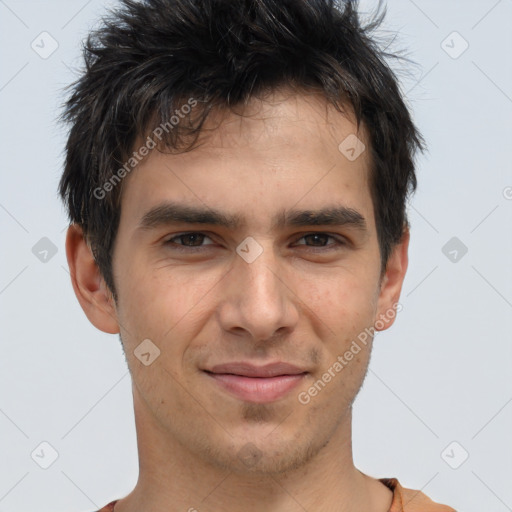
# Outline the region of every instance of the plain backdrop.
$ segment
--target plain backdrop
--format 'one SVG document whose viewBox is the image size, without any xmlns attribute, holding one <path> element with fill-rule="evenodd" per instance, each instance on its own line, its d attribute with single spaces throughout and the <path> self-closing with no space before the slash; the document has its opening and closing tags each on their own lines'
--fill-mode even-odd
<svg viewBox="0 0 512 512">
<path fill-rule="evenodd" d="M 512 0 L 390 0 L 382 36 L 400 32 L 390 49 L 405 48 L 416 64 L 396 68 L 416 121 L 426 139 L 430 151 L 418 159 L 419 189 L 408 207 L 411 224 L 410 264 L 401 299 L 403 307 L 393 328 L 376 336 L 370 371 L 354 408 L 354 458 L 359 469 L 375 477 L 397 477 L 405 487 L 420 489 L 434 499 L 467 512 L 512 510 L 512 328 L 512 118 Z M 89 512 L 129 493 L 137 482 L 138 466 L 130 379 L 118 336 L 104 334 L 89 324 L 71 288 L 64 246 L 67 218 L 57 195 L 66 131 L 55 123 L 64 96 L 62 88 L 73 80 L 81 64 L 80 42 L 112 2 L 0 0 L 0 53 L 1 185 L 0 189 L 1 255 L 0 295 L 1 313 L 0 397 L 0 512 Z M 363 12 L 376 4 L 368 1 L 361 4 Z"/>
</svg>

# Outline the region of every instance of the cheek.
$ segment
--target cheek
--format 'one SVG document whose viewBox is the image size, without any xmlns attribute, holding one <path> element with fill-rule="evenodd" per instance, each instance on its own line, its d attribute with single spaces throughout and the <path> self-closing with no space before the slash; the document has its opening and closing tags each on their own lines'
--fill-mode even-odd
<svg viewBox="0 0 512 512">
<path fill-rule="evenodd" d="M 329 274 L 309 278 L 303 274 L 297 285 L 297 295 L 305 305 L 305 309 L 324 323 L 326 328 L 333 334 L 349 335 L 358 332 L 371 324 L 375 315 L 377 295 L 375 285 L 367 275 L 349 272 L 343 268 L 330 270 Z"/>
<path fill-rule="evenodd" d="M 127 269 L 125 285 L 119 292 L 122 298 L 121 319 L 128 338 L 134 340 L 147 338 L 152 339 L 160 348 L 177 353 L 193 338 L 200 328 L 207 312 L 205 308 L 214 300 L 218 287 L 222 285 L 222 272 L 203 272 L 197 269 L 193 271 L 183 268 L 174 268 L 160 264 L 153 267 L 147 266 L 150 270 L 143 272 L 144 266 Z"/>
</svg>

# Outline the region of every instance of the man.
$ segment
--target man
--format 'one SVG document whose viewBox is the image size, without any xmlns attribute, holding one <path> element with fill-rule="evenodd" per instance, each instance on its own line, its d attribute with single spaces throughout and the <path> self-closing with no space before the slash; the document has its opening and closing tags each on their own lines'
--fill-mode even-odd
<svg viewBox="0 0 512 512">
<path fill-rule="evenodd" d="M 401 96 L 395 78 L 369 34 L 374 25 L 361 28 L 354 1 L 336 6 L 326 0 L 258 1 L 126 0 L 100 30 L 89 36 L 85 52 L 87 70 L 75 84 L 63 116 L 71 125 L 60 192 L 68 207 L 70 219 L 66 247 L 73 287 L 86 316 L 100 330 L 120 336 L 132 379 L 140 470 L 137 486 L 128 496 L 111 502 L 101 511 L 129 512 L 198 511 L 432 512 L 454 510 L 434 502 L 421 493 L 403 488 L 395 478 L 377 479 L 357 471 L 352 458 L 351 407 L 367 372 L 374 332 L 393 325 L 408 263 L 409 228 L 405 212 L 406 195 L 415 188 L 414 153 L 424 145 Z"/>
</svg>

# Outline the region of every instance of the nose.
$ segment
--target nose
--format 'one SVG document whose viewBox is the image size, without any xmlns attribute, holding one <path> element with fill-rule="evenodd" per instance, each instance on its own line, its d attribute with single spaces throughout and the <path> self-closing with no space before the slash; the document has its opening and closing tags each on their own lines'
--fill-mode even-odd
<svg viewBox="0 0 512 512">
<path fill-rule="evenodd" d="M 263 251 L 253 262 L 249 263 L 236 253 L 234 259 L 233 266 L 225 277 L 221 302 L 218 309 L 219 322 L 224 331 L 246 336 L 254 341 L 266 341 L 283 334 L 290 333 L 297 324 L 299 317 L 298 299 L 293 292 L 293 285 L 289 276 L 283 268 L 283 263 L 278 261 L 269 243 L 264 247 L 262 243 Z"/>
</svg>

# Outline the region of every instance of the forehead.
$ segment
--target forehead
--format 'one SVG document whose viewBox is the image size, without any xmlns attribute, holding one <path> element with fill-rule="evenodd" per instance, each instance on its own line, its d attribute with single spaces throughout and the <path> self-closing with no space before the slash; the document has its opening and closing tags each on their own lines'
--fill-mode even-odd
<svg viewBox="0 0 512 512">
<path fill-rule="evenodd" d="M 317 210 L 325 205 L 346 207 L 361 212 L 370 224 L 373 211 L 368 183 L 370 164 L 368 146 L 364 126 L 357 127 L 350 109 L 344 115 L 338 111 L 319 94 L 298 94 L 283 90 L 276 91 L 262 99 L 253 99 L 246 105 L 230 110 L 212 111 L 203 126 L 198 141 L 191 151 L 178 153 L 153 150 L 123 181 L 122 215 L 133 227 L 139 225 L 148 211 L 168 201 L 178 201 L 189 206 L 200 206 L 230 213 L 239 219 L 239 226 L 248 226 L 249 220 L 276 226 L 278 217 L 283 219 L 288 209 Z"/>
</svg>

